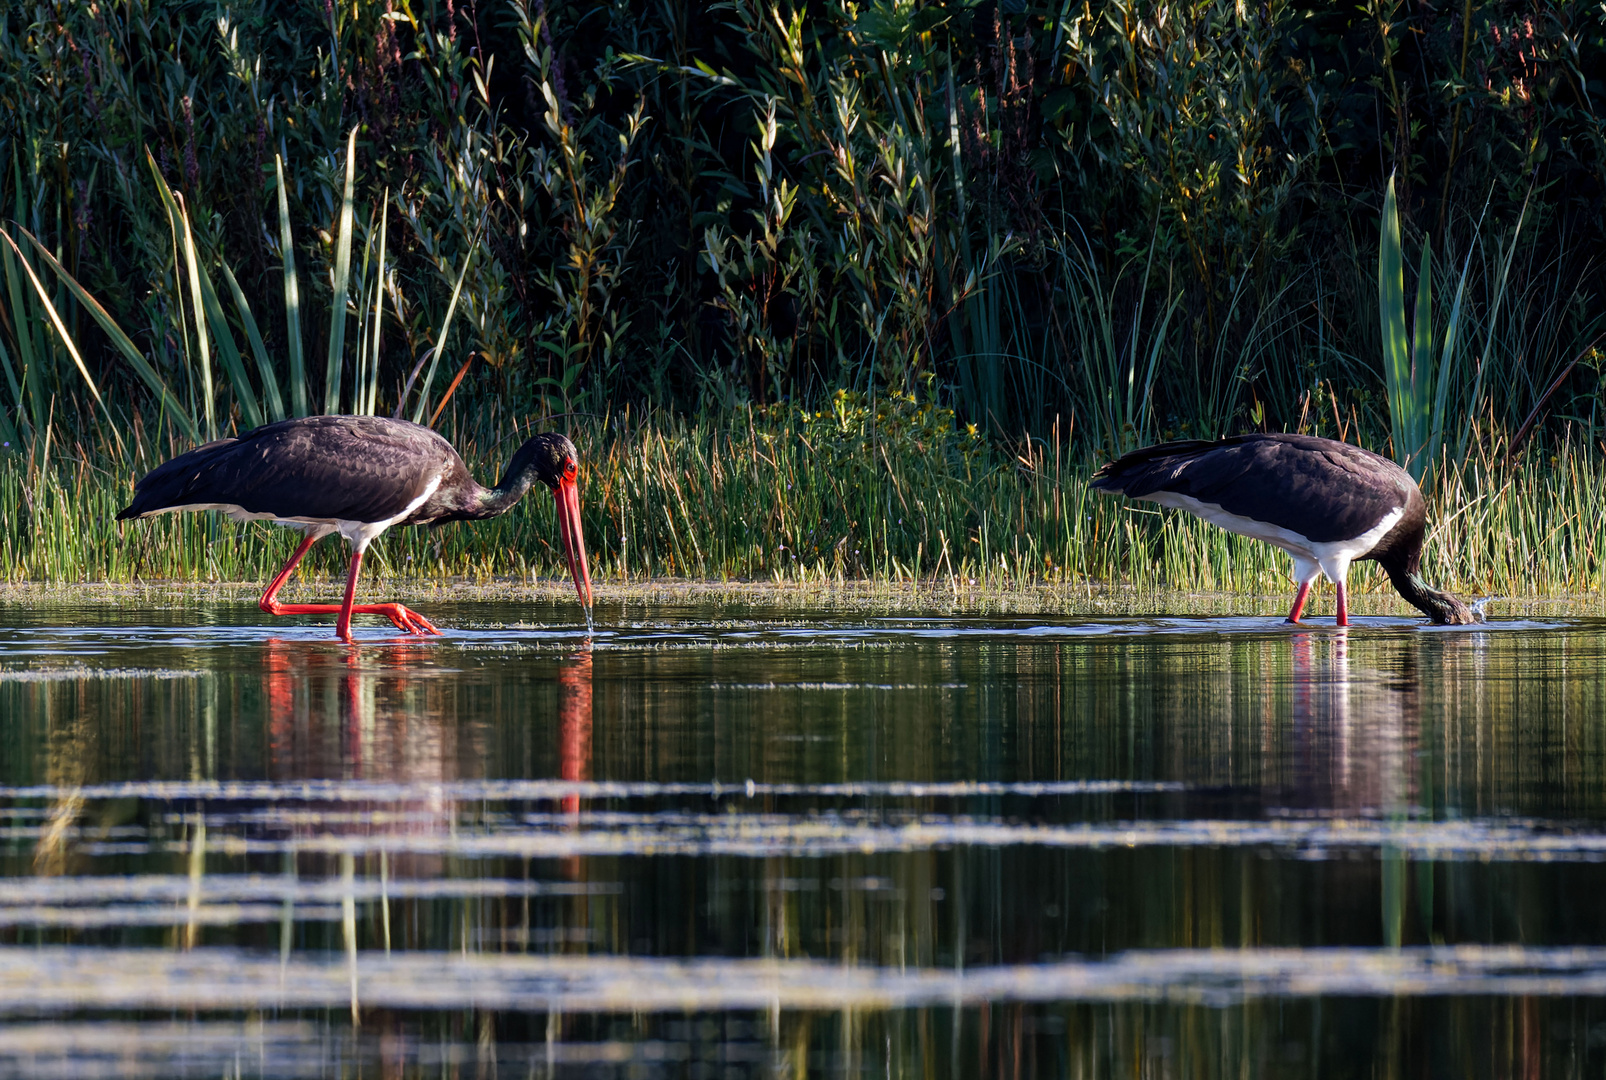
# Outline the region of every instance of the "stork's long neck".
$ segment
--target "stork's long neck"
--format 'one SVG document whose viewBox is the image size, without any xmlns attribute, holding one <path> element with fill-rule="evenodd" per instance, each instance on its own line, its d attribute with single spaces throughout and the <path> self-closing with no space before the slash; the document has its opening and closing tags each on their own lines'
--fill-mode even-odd
<svg viewBox="0 0 1606 1080">
<path fill-rule="evenodd" d="M 531 439 L 521 446 L 510 461 L 500 481 L 493 487 L 482 487 L 476 492 L 471 512 L 478 517 L 492 517 L 505 513 L 518 503 L 538 478 L 535 463 L 536 453 L 539 448 L 537 440 Z"/>
<path fill-rule="evenodd" d="M 1384 566 L 1395 588 L 1405 600 L 1426 614 L 1432 623 L 1439 625 L 1468 625 L 1480 621 L 1467 605 L 1450 593 L 1436 590 L 1426 584 L 1419 575 L 1405 567 L 1384 562 Z"/>
</svg>

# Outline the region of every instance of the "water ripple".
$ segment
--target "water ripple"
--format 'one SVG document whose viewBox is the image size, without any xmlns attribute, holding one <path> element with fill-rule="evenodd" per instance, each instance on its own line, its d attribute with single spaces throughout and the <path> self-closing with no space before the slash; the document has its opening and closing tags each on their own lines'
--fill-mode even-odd
<svg viewBox="0 0 1606 1080">
<path fill-rule="evenodd" d="M 0 787 L 0 799 L 93 799 L 136 798 L 158 800 L 362 802 L 464 800 L 557 799 L 574 796 L 586 799 L 623 799 L 680 796 L 725 797 L 771 795 L 855 798 L 884 797 L 1054 796 L 1059 795 L 1172 792 L 1186 790 L 1183 784 L 1163 781 L 1087 780 L 1005 782 L 972 781 L 930 782 L 865 780 L 836 783 L 768 783 L 752 781 L 680 783 L 544 780 L 469 780 L 426 784 L 347 781 L 252 782 L 174 781 L 129 782 L 72 787 L 53 785 Z"/>
<path fill-rule="evenodd" d="M 1606 947 L 1534 947 L 1512 944 L 1403 948 L 1269 948 L 1137 950 L 1101 959 L 1070 958 L 1037 964 L 963 968 L 858 967 L 801 959 L 658 959 L 629 957 L 442 952 L 358 953 L 348 959 L 289 958 L 221 946 L 175 951 L 130 948 L 0 947 L 0 1014 L 15 1016 L 95 1009 L 222 1010 L 289 1008 L 477 1009 L 641 1013 L 713 1010 L 875 1010 L 1013 1002 L 1162 1002 L 1222 1005 L 1250 998 L 1302 998 L 1320 996 L 1606 995 Z"/>
</svg>

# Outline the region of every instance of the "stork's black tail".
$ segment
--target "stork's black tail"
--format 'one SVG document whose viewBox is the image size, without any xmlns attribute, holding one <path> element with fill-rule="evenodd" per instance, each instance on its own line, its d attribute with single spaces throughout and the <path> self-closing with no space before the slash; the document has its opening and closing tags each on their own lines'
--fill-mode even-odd
<svg viewBox="0 0 1606 1080">
<path fill-rule="evenodd" d="M 1095 473 L 1090 483 L 1091 488 L 1139 498 L 1170 487 L 1184 466 L 1201 454 L 1216 450 L 1234 441 L 1183 440 L 1153 445 L 1133 451 L 1100 467 Z"/>
<path fill-rule="evenodd" d="M 240 442 L 235 438 L 226 438 L 205 444 L 169 460 L 136 481 L 134 500 L 116 515 L 117 520 L 134 519 L 181 506 L 220 501 L 214 493 L 197 491 L 197 485 L 217 456 Z"/>
</svg>

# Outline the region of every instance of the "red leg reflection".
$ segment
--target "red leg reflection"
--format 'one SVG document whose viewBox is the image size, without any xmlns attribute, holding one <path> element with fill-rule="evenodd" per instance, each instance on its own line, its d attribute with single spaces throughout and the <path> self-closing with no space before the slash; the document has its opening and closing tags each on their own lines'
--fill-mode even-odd
<svg viewBox="0 0 1606 1080">
<path fill-rule="evenodd" d="M 591 653 L 583 652 L 567 659 L 559 672 L 560 757 L 561 778 L 570 781 L 589 780 L 591 754 L 592 704 Z M 579 794 L 563 796 L 562 807 L 565 814 L 576 816 L 579 810 Z"/>
<path fill-rule="evenodd" d="M 1296 792 L 1310 792 L 1316 787 L 1316 740 L 1320 737 L 1315 720 L 1312 689 L 1314 662 L 1311 635 L 1307 632 L 1299 632 L 1292 635 L 1291 648 L 1293 765 L 1293 778 Z M 1268 744 L 1275 736 L 1268 730 L 1266 737 Z"/>
<path fill-rule="evenodd" d="M 559 670 L 560 769 L 561 778 L 567 781 L 582 781 L 590 778 L 592 739 L 592 657 L 588 650 L 568 658 Z M 580 796 L 576 793 L 562 797 L 562 811 L 574 823 L 578 823 Z M 577 855 L 563 860 L 565 874 L 572 880 L 583 880 L 583 865 L 581 857 Z"/>
<path fill-rule="evenodd" d="M 264 670 L 268 713 L 270 760 L 275 764 L 289 761 L 294 753 L 295 744 L 294 681 L 295 674 L 292 670 L 287 645 L 284 641 L 274 638 L 266 643 Z M 269 601 L 265 595 L 264 604 Z"/>
<path fill-rule="evenodd" d="M 353 779 L 362 779 L 364 772 L 364 729 L 368 711 L 364 709 L 365 687 L 364 674 L 359 665 L 358 653 L 348 652 L 346 656 L 346 671 L 344 679 L 346 693 L 345 750 L 349 773 Z"/>
</svg>

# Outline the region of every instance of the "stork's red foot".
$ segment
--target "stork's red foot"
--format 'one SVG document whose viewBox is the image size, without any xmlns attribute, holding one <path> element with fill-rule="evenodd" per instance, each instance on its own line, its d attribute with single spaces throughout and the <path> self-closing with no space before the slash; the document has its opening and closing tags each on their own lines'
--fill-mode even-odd
<svg viewBox="0 0 1606 1080">
<path fill-rule="evenodd" d="M 440 635 L 440 631 L 421 615 L 398 603 L 360 605 L 352 607 L 353 613 L 381 615 L 389 619 L 398 630 L 417 635 Z"/>
</svg>

